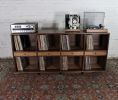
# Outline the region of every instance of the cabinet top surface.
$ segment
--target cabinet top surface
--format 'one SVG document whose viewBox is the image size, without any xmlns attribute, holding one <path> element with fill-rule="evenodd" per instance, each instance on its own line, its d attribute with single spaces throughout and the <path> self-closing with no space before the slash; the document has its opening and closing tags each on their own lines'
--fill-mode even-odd
<svg viewBox="0 0 118 100">
<path fill-rule="evenodd" d="M 86 32 L 82 30 L 58 30 L 54 29 L 56 30 L 52 29 L 47 29 L 43 30 L 40 30 L 36 33 L 12 33 L 12 35 L 20 35 L 18 34 L 22 35 L 33 34 L 40 34 L 38 35 L 43 34 L 111 34 L 108 32 Z"/>
</svg>

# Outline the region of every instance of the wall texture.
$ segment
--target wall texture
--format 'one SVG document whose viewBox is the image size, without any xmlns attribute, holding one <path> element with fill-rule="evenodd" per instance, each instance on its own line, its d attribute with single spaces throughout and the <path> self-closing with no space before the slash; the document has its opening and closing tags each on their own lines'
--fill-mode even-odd
<svg viewBox="0 0 118 100">
<path fill-rule="evenodd" d="M 101 11 L 106 13 L 105 24 L 105 25 L 109 30 L 110 34 L 111 32 L 109 47 L 109 57 L 118 57 L 118 15 L 118 0 L 0 0 L 0 58 L 11 57 L 12 57 L 11 45 L 10 36 L 10 24 L 17 22 L 21 22 L 38 21 L 39 25 L 39 27 L 47 25 L 47 26 L 50 25 L 46 23 L 52 23 L 56 21 L 56 22 L 60 28 L 63 27 L 64 17 L 63 17 L 65 13 L 77 13 L 83 16 L 83 12 L 86 11 Z"/>
</svg>

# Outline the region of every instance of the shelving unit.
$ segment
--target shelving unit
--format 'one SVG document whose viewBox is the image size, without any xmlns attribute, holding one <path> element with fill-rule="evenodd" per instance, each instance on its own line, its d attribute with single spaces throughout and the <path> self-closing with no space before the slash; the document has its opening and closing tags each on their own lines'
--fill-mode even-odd
<svg viewBox="0 0 118 100">
<path fill-rule="evenodd" d="M 96 71 L 94 72 L 101 71 L 105 71 L 106 66 L 107 54 L 108 50 L 109 36 L 111 34 L 104 32 L 96 32 L 98 33 L 90 32 L 88 33 L 81 30 L 76 31 L 70 30 L 41 30 L 37 33 L 29 33 L 25 34 L 21 33 L 15 33 L 11 34 L 12 45 L 13 55 L 14 60 L 16 68 L 16 72 L 25 73 L 58 73 L 63 72 L 61 73 L 72 72 L 89 72 Z M 90 36 L 91 35 L 93 43 L 93 48 L 91 49 L 87 49 L 87 41 L 86 37 L 89 35 Z M 17 39 L 17 41 L 19 41 L 18 38 L 21 37 L 21 41 L 19 44 L 22 43 L 22 46 L 19 46 L 19 48 L 18 48 L 18 43 L 16 43 L 16 36 L 19 36 Z M 24 46 L 22 41 L 26 41 L 24 40 L 26 39 L 22 40 L 24 36 L 25 39 L 25 37 L 29 38 L 27 42 L 28 42 L 27 45 L 24 43 Z M 19 62 L 18 60 L 20 59 L 22 63 L 22 69 Z M 41 42 L 45 42 L 45 46 L 43 48 Z M 25 47 L 25 44 L 26 46 L 29 45 L 29 47 Z M 24 64 L 23 62 L 24 60 Z"/>
</svg>

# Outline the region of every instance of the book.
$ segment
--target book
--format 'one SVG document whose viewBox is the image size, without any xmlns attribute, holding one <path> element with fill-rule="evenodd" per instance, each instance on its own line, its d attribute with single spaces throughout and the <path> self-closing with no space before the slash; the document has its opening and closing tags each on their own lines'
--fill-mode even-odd
<svg viewBox="0 0 118 100">
<path fill-rule="evenodd" d="M 86 50 L 93 50 L 94 48 L 93 36 L 91 35 L 86 35 Z M 85 70 L 91 70 L 91 66 L 92 58 L 88 56 L 85 58 Z"/>
<path fill-rule="evenodd" d="M 38 44 L 39 50 L 48 50 L 48 43 L 47 36 L 45 35 L 40 35 L 38 40 L 39 46 Z"/>
<path fill-rule="evenodd" d="M 66 56 L 62 57 L 61 58 L 61 63 L 62 61 L 61 70 L 68 70 L 68 57 Z"/>
<path fill-rule="evenodd" d="M 40 70 L 44 71 L 45 69 L 45 61 L 44 57 L 39 57 L 39 60 Z"/>
<path fill-rule="evenodd" d="M 92 35 L 87 35 L 86 38 L 86 50 L 93 50 L 94 49 L 94 45 L 93 42 L 94 44 L 93 39 Z"/>
<path fill-rule="evenodd" d="M 16 57 L 17 70 L 19 71 L 23 71 L 23 67 L 22 62 L 20 57 Z"/>
<path fill-rule="evenodd" d="M 18 41 L 17 40 L 17 36 L 14 36 L 14 43 L 16 52 L 18 49 L 19 51 Z"/>
<path fill-rule="evenodd" d="M 25 38 L 26 36 L 22 36 L 22 35 L 16 35 L 16 36 L 14 36 L 14 44 L 15 44 L 15 49 L 16 51 L 24 50 L 25 49 L 26 50 L 26 46 L 27 44 L 25 43 L 26 41 Z M 16 57 L 17 70 L 18 69 L 18 71 L 23 71 L 24 68 L 29 65 L 29 59 L 27 57 Z M 31 42 L 27 41 L 28 44 Z M 25 47 L 24 47 L 24 44 L 25 44 Z M 27 36 L 28 37 L 28 36 Z M 27 38 L 26 39 L 27 39 Z M 28 45 L 29 46 L 29 45 Z"/>
<path fill-rule="evenodd" d="M 28 35 L 17 35 L 15 36 L 14 36 L 15 50 L 27 50 L 31 47 L 30 40 Z"/>
<path fill-rule="evenodd" d="M 62 50 L 70 50 L 70 49 L 69 36 L 67 35 L 61 35 L 61 46 Z"/>
<path fill-rule="evenodd" d="M 97 66 L 97 59 L 98 58 L 94 57 L 87 56 L 85 59 L 85 70 L 91 70 L 92 68 L 96 68 Z"/>
<path fill-rule="evenodd" d="M 91 70 L 91 57 L 87 57 L 89 56 L 85 57 L 85 70 Z"/>
<path fill-rule="evenodd" d="M 16 62 L 18 71 L 23 71 L 23 66 L 22 65 L 21 58 L 20 57 L 16 57 Z M 14 36 L 15 49 L 16 50 L 20 50 L 18 42 L 18 40 L 17 36 Z"/>
<path fill-rule="evenodd" d="M 69 36 L 67 35 L 61 35 L 61 46 L 62 50 L 70 50 Z M 61 56 L 62 64 L 62 68 L 60 69 L 64 70 L 68 70 L 68 57 L 66 56 L 62 57 Z"/>
<path fill-rule="evenodd" d="M 40 35 L 38 39 L 38 46 L 39 50 L 48 50 L 48 45 L 49 47 L 47 36 L 45 35 Z M 45 70 L 45 63 L 46 65 L 45 61 L 45 57 L 39 57 L 39 60 L 40 70 Z"/>
<path fill-rule="evenodd" d="M 19 50 L 23 50 L 23 46 L 22 43 L 21 38 L 18 34 L 17 37 L 16 35 L 19 47 Z"/>
</svg>

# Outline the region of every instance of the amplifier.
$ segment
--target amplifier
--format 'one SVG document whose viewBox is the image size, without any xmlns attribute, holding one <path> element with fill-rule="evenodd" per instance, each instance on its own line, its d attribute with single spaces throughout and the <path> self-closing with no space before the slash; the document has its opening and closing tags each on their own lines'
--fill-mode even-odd
<svg viewBox="0 0 118 100">
<path fill-rule="evenodd" d="M 11 33 L 36 33 L 38 30 L 38 23 L 15 23 L 11 25 Z"/>
</svg>

